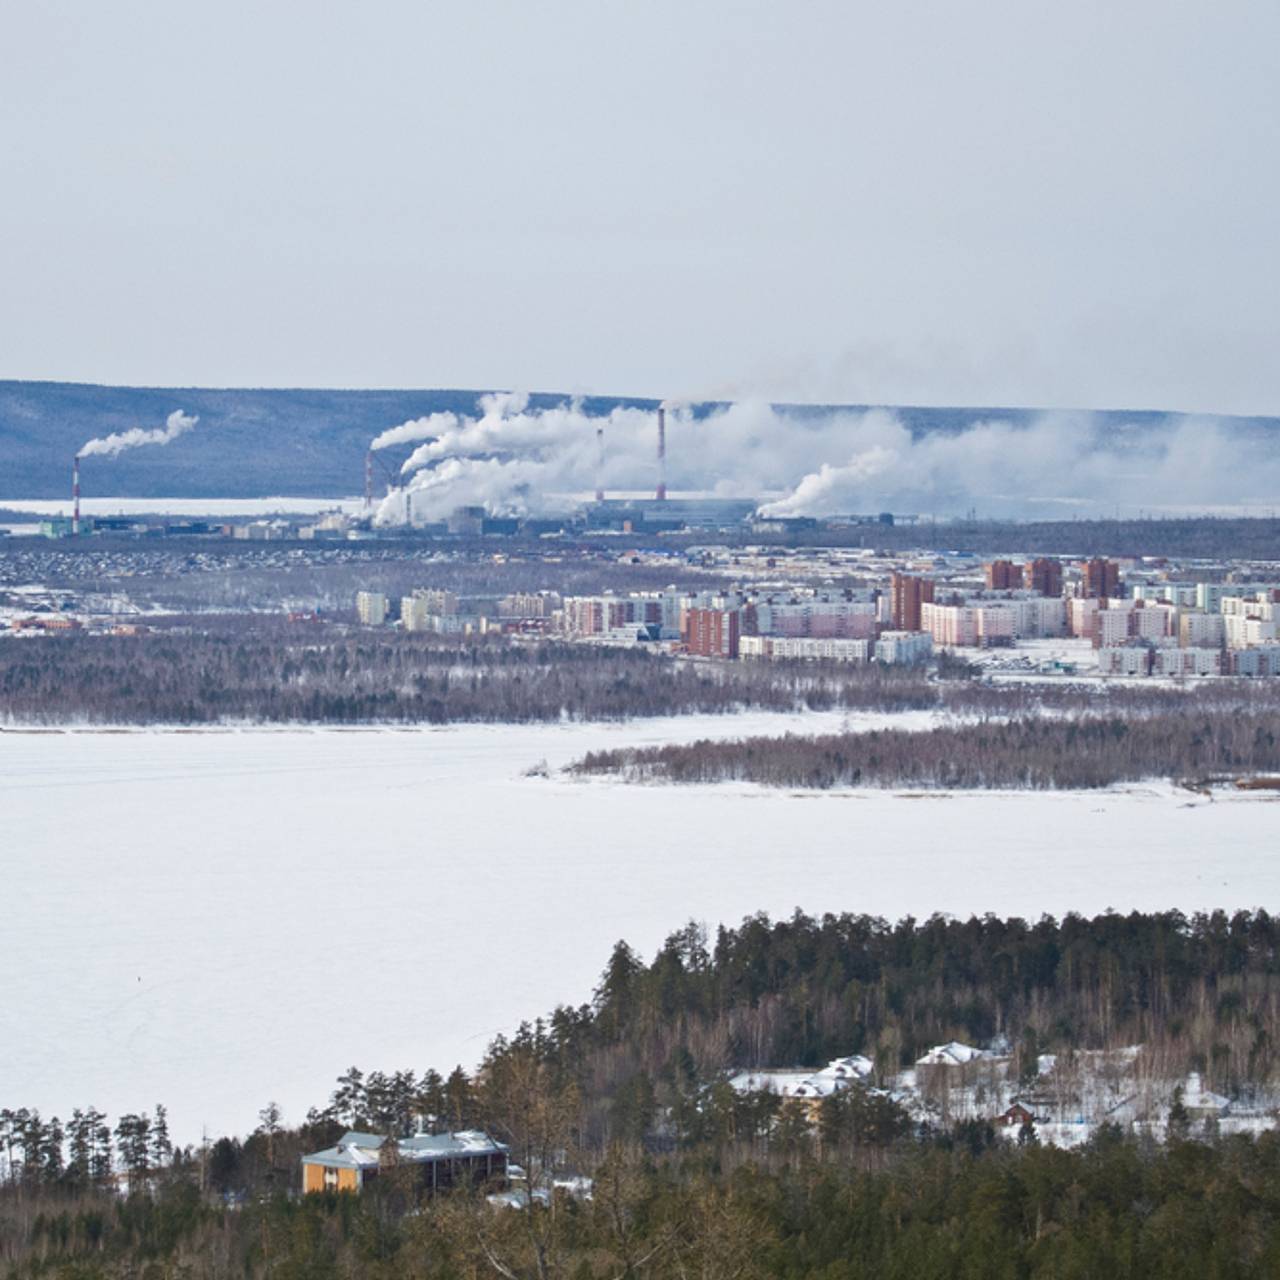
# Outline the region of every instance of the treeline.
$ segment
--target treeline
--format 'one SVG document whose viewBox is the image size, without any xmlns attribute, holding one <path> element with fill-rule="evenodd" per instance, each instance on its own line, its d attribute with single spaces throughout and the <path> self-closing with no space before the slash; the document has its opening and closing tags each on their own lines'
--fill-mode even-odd
<svg viewBox="0 0 1280 1280">
<path fill-rule="evenodd" d="M 900 729 L 810 736 L 793 735 L 592 752 L 569 768 L 579 775 L 619 774 L 630 780 L 681 783 L 744 781 L 778 787 L 823 789 L 864 786 L 945 788 L 1056 789 L 1094 788 L 1155 778 L 1190 779 L 1280 771 L 1280 720 L 1274 712 L 1210 712 L 1191 706 L 1172 712 L 1130 716 L 1033 717 L 944 726 L 918 732 Z"/>
<path fill-rule="evenodd" d="M 1146 716 L 1161 712 L 1280 713 L 1280 681 L 1217 681 L 1188 690 L 1160 686 L 993 683 L 974 680 L 965 663 L 944 662 L 936 675 L 912 668 L 804 662 L 698 663 L 640 649 L 591 646 L 552 639 L 530 641 L 494 636 L 466 638 L 358 630 L 341 624 L 292 624 L 276 616 L 232 615 L 171 620 L 137 636 L 30 636 L 0 645 L 0 724 L 213 724 L 228 722 L 348 724 L 373 723 L 536 722 L 567 718 L 589 720 L 758 709 L 896 712 L 933 709 L 971 716 L 1016 716 L 1055 712 Z"/>
<path fill-rule="evenodd" d="M 1274 563 L 1280 536 L 1280 519 L 1265 517 L 1224 517 L 1202 516 L 1129 519 L 1083 519 L 1066 521 L 958 520 L 936 523 L 929 521 L 891 526 L 854 526 L 846 529 L 796 533 L 780 539 L 792 545 L 860 546 L 906 551 L 928 546 L 983 555 L 999 555 L 1016 546 L 1033 555 L 1055 555 L 1074 558 L 1096 556 L 1165 556 L 1223 561 L 1244 560 Z"/>
<path fill-rule="evenodd" d="M 779 922 L 756 916 L 711 938 L 695 923 L 675 932 L 647 965 L 624 943 L 617 944 L 591 1005 L 559 1009 L 512 1041 L 573 1078 L 586 1101 L 585 1135 L 595 1144 L 648 1137 L 658 1116 L 669 1115 L 696 1140 L 734 1127 L 730 1100 L 713 1089 L 726 1070 L 769 1066 L 816 1066 L 855 1052 L 872 1059 L 880 1083 L 914 1062 L 931 1047 L 954 1039 L 981 1046 L 1000 1038 L 1009 1044 L 1018 1074 L 1033 1074 L 1040 1053 L 1143 1044 L 1150 1067 L 1172 1076 L 1199 1069 L 1213 1088 L 1234 1096 L 1274 1080 L 1280 1067 L 1280 920 L 1262 911 L 1186 917 L 1179 913 L 1046 917 L 1037 922 L 991 917 L 897 922 L 860 915 L 795 916 Z"/>
<path fill-rule="evenodd" d="M 226 622 L 190 634 L 163 631 L 131 637 L 67 635 L 0 644 L 0 722 L 51 724 L 73 721 L 108 724 L 208 724 L 231 721 L 333 723 L 526 722 L 733 711 L 745 707 L 780 710 L 845 708 L 895 711 L 936 705 L 939 692 L 918 674 L 884 669 L 773 667 L 767 664 L 694 664 L 630 648 L 607 648 L 554 641 L 516 643 L 497 637 L 468 640 L 390 633 L 378 635 L 337 627 L 255 623 L 239 627 Z"/>
<path fill-rule="evenodd" d="M 332 1280 L 357 1276 L 364 1280 L 666 1280 L 1098 1280 L 1248 1280 L 1280 1274 L 1280 1143 L 1274 1134 L 1211 1145 L 1182 1141 L 1164 1149 L 1140 1148 L 1105 1130 L 1087 1148 L 1074 1153 L 1032 1146 L 996 1149 L 980 1130 L 963 1142 L 908 1150 L 882 1167 L 801 1160 L 780 1168 L 650 1160 L 618 1151 L 599 1165 L 591 1199 L 560 1195 L 524 1210 L 496 1209 L 460 1192 L 406 1215 L 389 1178 L 362 1194 L 262 1198 L 233 1211 L 201 1197 L 190 1183 L 171 1184 L 153 1196 L 114 1200 L 97 1198 L 19 1208 L 10 1200 L 0 1206 L 0 1258 L 7 1280 Z"/>
</svg>

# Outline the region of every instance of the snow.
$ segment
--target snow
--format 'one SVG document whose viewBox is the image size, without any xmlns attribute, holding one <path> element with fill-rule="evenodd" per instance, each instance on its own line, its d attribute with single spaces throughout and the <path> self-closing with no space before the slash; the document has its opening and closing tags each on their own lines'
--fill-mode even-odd
<svg viewBox="0 0 1280 1280">
<path fill-rule="evenodd" d="M 7 955 L 0 1013 L 0 1106 L 33 1106 L 50 1115 L 93 1104 L 113 1114 L 166 1103 L 177 1139 L 250 1129 L 265 1102 L 276 1099 L 291 1122 L 327 1097 L 342 1070 L 474 1066 L 491 1037 L 561 1003 L 588 1000 L 615 941 L 624 937 L 649 955 L 687 919 L 735 923 L 750 912 L 863 911 L 884 915 L 1048 912 L 1260 906 L 1280 897 L 1269 795 L 1240 793 L 1208 801 L 1157 785 L 1090 794 L 794 793 L 737 785 L 677 788 L 524 776 L 541 759 L 555 769 L 591 749 L 787 731 L 831 731 L 845 716 L 752 714 L 606 725 L 456 726 L 434 729 L 0 732 L 0 898 Z M 847 719 L 861 729 L 889 719 L 861 715 Z"/>
<path fill-rule="evenodd" d="M 281 514 L 314 515 L 341 510 L 353 516 L 364 511 L 363 497 L 325 498 L 277 496 L 257 498 L 142 498 L 124 496 L 86 497 L 81 502 L 82 515 L 94 516 L 145 515 L 255 517 Z M 0 500 L 0 509 L 31 515 L 35 519 L 72 515 L 70 500 L 21 499 L 17 500 Z"/>
</svg>

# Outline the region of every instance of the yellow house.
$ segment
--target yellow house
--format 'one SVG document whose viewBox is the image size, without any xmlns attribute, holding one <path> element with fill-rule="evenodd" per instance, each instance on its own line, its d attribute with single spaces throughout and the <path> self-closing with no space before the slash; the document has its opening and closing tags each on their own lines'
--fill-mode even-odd
<svg viewBox="0 0 1280 1280">
<path fill-rule="evenodd" d="M 481 1185 L 505 1184 L 507 1168 L 507 1148 L 478 1130 L 434 1135 L 421 1134 L 408 1138 L 390 1139 L 382 1135 L 349 1131 L 332 1147 L 302 1158 L 303 1192 L 344 1191 L 358 1192 L 378 1176 L 384 1165 L 384 1144 L 395 1142 L 395 1151 L 389 1154 L 396 1165 L 418 1167 L 423 1189 L 433 1191 L 464 1184 Z"/>
</svg>

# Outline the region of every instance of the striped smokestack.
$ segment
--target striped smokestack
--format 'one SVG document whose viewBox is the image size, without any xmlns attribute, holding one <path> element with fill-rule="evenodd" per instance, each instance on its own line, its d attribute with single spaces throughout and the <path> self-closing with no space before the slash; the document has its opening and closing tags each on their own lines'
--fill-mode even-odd
<svg viewBox="0 0 1280 1280">
<path fill-rule="evenodd" d="M 657 414 L 658 436 L 657 448 L 658 478 L 656 497 L 657 501 L 665 501 L 667 496 L 666 483 L 666 468 L 665 464 L 666 450 L 665 427 L 665 408 L 660 406 Z"/>
<path fill-rule="evenodd" d="M 597 503 L 604 502 L 603 474 L 604 470 L 604 431 L 603 426 L 598 426 L 596 431 L 597 443 L 596 482 L 595 499 Z"/>
<path fill-rule="evenodd" d="M 73 462 L 73 488 L 72 492 L 73 502 L 72 535 L 78 535 L 80 531 L 80 457 L 76 455 Z"/>
<path fill-rule="evenodd" d="M 365 467 L 365 492 L 364 503 L 366 513 L 370 512 L 372 507 L 373 465 L 373 453 L 370 449 L 366 454 Z"/>
</svg>

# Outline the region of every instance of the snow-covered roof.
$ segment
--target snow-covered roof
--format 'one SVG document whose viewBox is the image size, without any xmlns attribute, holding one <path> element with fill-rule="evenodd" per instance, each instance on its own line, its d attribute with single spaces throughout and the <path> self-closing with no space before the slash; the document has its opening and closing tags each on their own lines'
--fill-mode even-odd
<svg viewBox="0 0 1280 1280">
<path fill-rule="evenodd" d="M 1210 1110 L 1224 1112 L 1230 1108 L 1230 1100 L 1224 1096 L 1204 1089 L 1200 1075 L 1194 1072 L 1189 1075 L 1182 1099 L 1184 1106 L 1193 1110 Z"/>
<path fill-rule="evenodd" d="M 741 1072 L 730 1078 L 729 1085 L 738 1093 L 773 1092 L 782 1097 L 819 1098 L 828 1096 L 856 1081 L 864 1081 L 871 1075 L 874 1065 L 869 1058 L 858 1055 L 833 1060 L 817 1071 L 807 1068 L 770 1069 Z"/>
<path fill-rule="evenodd" d="M 952 1041 L 932 1048 L 917 1061 L 916 1065 L 965 1065 L 975 1060 L 990 1056 L 983 1050 L 958 1042 Z"/>
<path fill-rule="evenodd" d="M 841 1081 L 856 1079 L 864 1079 L 870 1076 L 874 1069 L 874 1063 L 867 1057 L 860 1055 L 853 1055 L 848 1057 L 835 1059 L 814 1074 L 816 1078 L 829 1078 Z"/>
<path fill-rule="evenodd" d="M 429 1135 L 424 1134 L 397 1140 L 399 1158 L 405 1162 L 417 1163 L 479 1155 L 495 1155 L 505 1153 L 506 1147 L 479 1131 L 461 1131 L 453 1133 Z M 375 1167 L 379 1164 L 381 1150 L 386 1140 L 386 1136 L 349 1130 L 333 1147 L 303 1157 L 303 1163 L 332 1167 L 361 1168 Z"/>
</svg>

